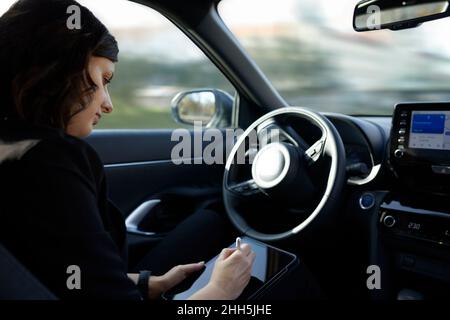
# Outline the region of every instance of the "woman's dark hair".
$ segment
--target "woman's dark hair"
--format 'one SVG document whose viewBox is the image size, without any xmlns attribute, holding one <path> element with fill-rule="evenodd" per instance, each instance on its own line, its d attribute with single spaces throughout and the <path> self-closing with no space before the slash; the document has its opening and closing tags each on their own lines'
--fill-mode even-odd
<svg viewBox="0 0 450 320">
<path fill-rule="evenodd" d="M 98 56 L 107 58 L 114 62 L 118 60 L 118 49 L 117 42 L 104 25 L 86 8 L 72 0 L 19 0 L 5 13 L 0 18 L 0 117 L 5 118 L 15 118 L 34 124 L 61 128 L 65 128 L 71 117 L 76 113 L 84 109 L 89 102 L 96 87 L 88 72 L 88 63 L 91 56 Z M 67 9 L 75 4 L 79 9 L 80 28 L 73 28 L 67 23 L 75 12 Z"/>
</svg>

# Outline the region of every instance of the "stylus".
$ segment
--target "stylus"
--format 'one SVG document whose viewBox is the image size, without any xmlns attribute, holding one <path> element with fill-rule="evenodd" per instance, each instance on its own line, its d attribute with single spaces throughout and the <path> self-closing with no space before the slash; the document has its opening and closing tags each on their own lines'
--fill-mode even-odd
<svg viewBox="0 0 450 320">
<path fill-rule="evenodd" d="M 241 248 L 241 239 L 242 238 L 238 237 L 236 239 L 236 247 L 239 251 Z"/>
</svg>

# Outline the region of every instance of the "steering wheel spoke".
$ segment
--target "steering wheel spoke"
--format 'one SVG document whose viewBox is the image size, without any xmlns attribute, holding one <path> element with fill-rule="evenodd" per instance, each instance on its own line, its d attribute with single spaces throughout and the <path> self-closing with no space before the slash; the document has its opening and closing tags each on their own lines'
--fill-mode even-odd
<svg viewBox="0 0 450 320">
<path fill-rule="evenodd" d="M 264 144 L 276 142 L 286 142 L 300 148 L 304 150 L 309 146 L 298 134 L 295 130 L 288 126 L 281 125 L 273 120 L 265 123 L 258 127 L 258 131 L 259 139 L 263 141 Z"/>
</svg>

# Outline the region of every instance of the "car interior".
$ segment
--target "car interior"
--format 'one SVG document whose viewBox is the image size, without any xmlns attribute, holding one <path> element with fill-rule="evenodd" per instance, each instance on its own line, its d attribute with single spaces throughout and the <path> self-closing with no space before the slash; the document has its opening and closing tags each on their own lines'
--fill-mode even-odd
<svg viewBox="0 0 450 320">
<path fill-rule="evenodd" d="M 178 1 L 174 0 L 131 0 L 155 10 L 168 19 L 198 47 L 228 80 L 236 90 L 233 96 L 213 87 L 182 92 L 172 100 L 171 110 L 173 119 L 189 128 L 192 144 L 198 132 L 191 127 L 195 120 L 200 121 L 205 129 L 219 128 L 225 142 L 228 129 L 243 129 L 231 149 L 224 142 L 220 147 L 228 157 L 223 163 L 172 162 L 172 152 L 178 141 L 173 139 L 174 129 L 99 129 L 86 139 L 99 154 L 104 164 L 111 199 L 125 215 L 129 243 L 130 265 L 134 264 L 184 219 L 198 210 L 208 208 L 225 214 L 241 234 L 293 254 L 308 267 L 328 299 L 397 300 L 416 300 L 450 298 L 450 101 L 398 101 L 392 106 L 392 114 L 374 115 L 354 115 L 336 112 L 320 112 L 305 105 L 299 106 L 289 104 L 276 88 L 222 19 L 218 11 L 219 0 Z M 450 17 L 449 1 L 354 1 L 353 32 L 376 33 L 382 28 L 400 34 L 406 29 L 419 27 L 424 22 Z M 0 245 L 0 299 L 58 299 Z M 201 104 L 193 95 L 203 95 L 212 98 L 214 109 L 206 117 L 182 103 L 186 98 Z M 253 131 L 259 135 L 268 130 L 280 136 L 261 147 L 248 142 Z M 253 163 L 235 164 L 239 148 L 244 148 L 246 161 L 253 154 Z M 371 287 L 373 265 L 380 282 Z M 12 279 L 20 279 L 25 285 L 8 285 Z M 287 291 L 290 283 L 280 283 Z M 205 111 L 209 106 L 199 106 Z M 203 149 L 209 144 L 203 141 Z"/>
</svg>

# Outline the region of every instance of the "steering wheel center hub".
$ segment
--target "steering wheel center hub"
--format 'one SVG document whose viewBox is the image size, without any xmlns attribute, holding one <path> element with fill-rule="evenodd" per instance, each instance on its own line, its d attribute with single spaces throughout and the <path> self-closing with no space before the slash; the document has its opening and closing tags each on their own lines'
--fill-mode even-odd
<svg viewBox="0 0 450 320">
<path fill-rule="evenodd" d="M 257 186 L 263 189 L 269 189 L 274 187 L 280 183 L 285 177 L 289 169 L 291 161 L 289 152 L 286 146 L 281 143 L 272 143 L 263 147 L 256 155 L 252 165 L 252 176 Z"/>
</svg>

